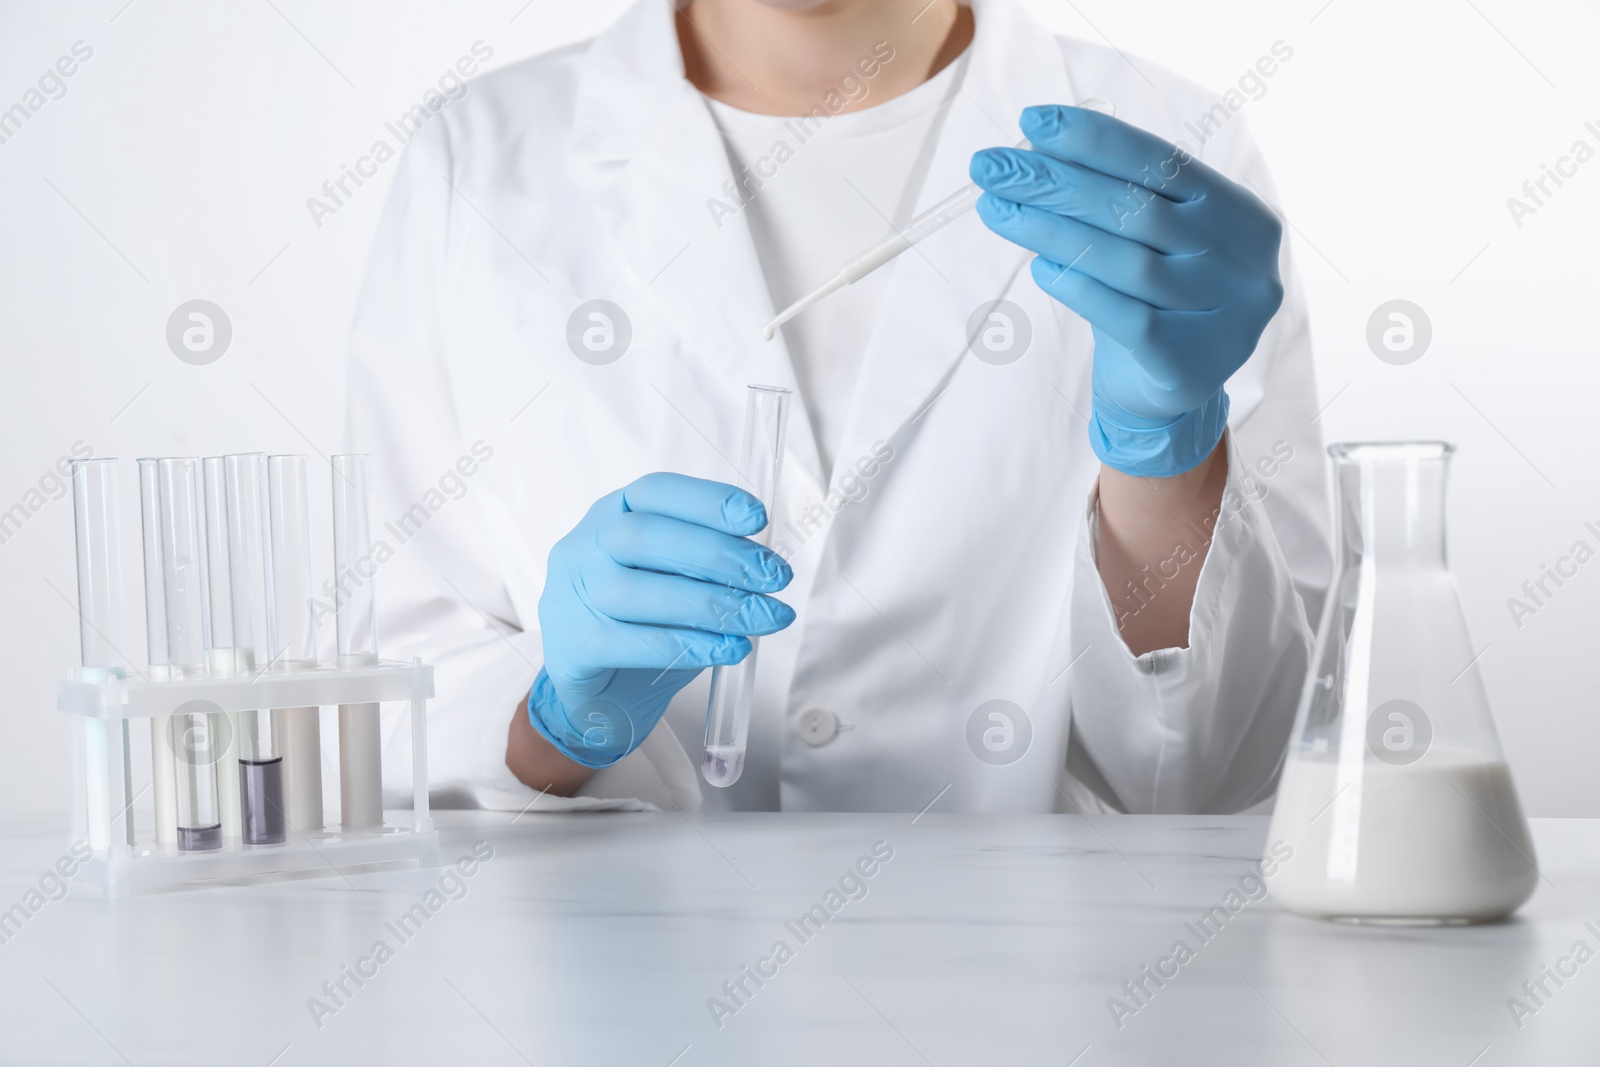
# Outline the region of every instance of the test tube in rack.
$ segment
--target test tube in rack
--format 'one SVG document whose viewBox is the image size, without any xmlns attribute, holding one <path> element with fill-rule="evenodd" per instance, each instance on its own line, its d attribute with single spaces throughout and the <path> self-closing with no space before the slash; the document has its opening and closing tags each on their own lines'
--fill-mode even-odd
<svg viewBox="0 0 1600 1067">
<path fill-rule="evenodd" d="M 316 667 L 317 661 L 308 497 L 308 460 L 304 455 L 281 455 L 268 458 L 270 568 L 272 584 L 268 620 L 271 648 L 270 670 L 301 670 Z M 321 772 L 320 707 L 311 706 L 280 709 L 278 713 L 289 824 L 302 832 L 322 831 L 324 818 Z"/>
<path fill-rule="evenodd" d="M 206 551 L 199 487 L 199 461 L 191 458 L 165 458 L 158 461 L 161 504 L 162 559 L 167 631 L 167 677 L 171 680 L 205 677 L 206 672 Z M 224 713 L 189 706 L 173 713 L 171 726 L 177 783 L 177 840 L 181 851 L 203 851 L 222 847 L 222 819 L 219 801 L 216 733 Z"/>
<path fill-rule="evenodd" d="M 205 457 L 202 467 L 204 506 L 203 530 L 206 562 L 202 572 L 204 594 L 207 671 L 213 676 L 231 676 L 244 670 L 234 639 L 224 457 Z M 223 838 L 234 839 L 241 837 L 241 821 L 238 758 L 238 724 L 236 712 L 226 711 L 213 714 L 216 728 L 210 742 L 218 756 L 216 776 Z"/>
<path fill-rule="evenodd" d="M 127 675 L 121 652 L 122 616 L 119 522 L 115 458 L 75 460 L 72 465 L 81 660 L 84 678 L 103 682 Z M 133 843 L 130 751 L 128 722 L 97 719 L 83 722 L 87 827 L 91 847 L 97 851 L 110 847 L 118 816 L 122 818 L 125 841 Z"/>
<path fill-rule="evenodd" d="M 268 624 L 271 565 L 267 550 L 268 492 L 265 455 L 259 452 L 224 456 L 226 487 L 228 550 L 233 639 L 238 669 L 252 674 L 268 669 L 273 654 Z M 241 835 L 245 844 L 276 844 L 286 840 L 286 815 L 278 712 L 268 708 L 242 710 L 236 713 Z"/>
<path fill-rule="evenodd" d="M 337 649 L 337 663 L 340 668 L 371 666 L 379 662 L 373 576 L 374 564 L 369 523 L 371 457 L 367 455 L 336 455 L 332 457 Z M 341 824 L 348 829 L 369 829 L 382 827 L 381 733 L 378 703 L 339 705 Z"/>
<path fill-rule="evenodd" d="M 149 671 L 152 681 L 165 681 L 168 675 L 167 627 L 161 541 L 161 510 L 159 460 L 141 457 L 138 461 L 141 507 L 141 525 Z M 162 845 L 171 845 L 177 842 L 177 807 L 174 756 L 171 740 L 171 715 L 155 715 L 150 718 L 152 789 L 156 842 Z"/>
</svg>

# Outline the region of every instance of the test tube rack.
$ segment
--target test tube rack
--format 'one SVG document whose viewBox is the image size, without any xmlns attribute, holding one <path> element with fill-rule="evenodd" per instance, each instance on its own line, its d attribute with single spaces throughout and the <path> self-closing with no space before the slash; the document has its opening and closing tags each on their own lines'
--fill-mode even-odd
<svg viewBox="0 0 1600 1067">
<path fill-rule="evenodd" d="M 76 716 L 79 730 L 104 730 L 113 740 L 105 761 L 85 759 L 86 746 L 78 742 L 79 768 L 86 789 L 78 788 L 74 840 L 88 841 L 85 795 L 107 799 L 114 838 L 79 867 L 78 880 L 113 898 L 207 883 L 256 882 L 339 874 L 376 866 L 438 866 L 438 841 L 429 810 L 425 703 L 434 693 L 433 670 L 418 659 L 349 668 L 329 666 L 166 681 L 126 677 L 122 668 L 78 668 L 58 683 L 58 709 Z M 181 711 L 233 712 L 270 707 L 313 707 L 383 701 L 407 702 L 411 742 L 413 809 L 385 812 L 383 826 L 355 831 L 335 824 L 315 827 L 291 826 L 284 844 L 249 845 L 230 837 L 219 850 L 181 851 L 173 844 L 138 838 L 130 844 L 125 827 L 133 812 L 118 810 L 120 798 L 132 795 L 127 778 L 131 764 L 123 724 Z"/>
</svg>

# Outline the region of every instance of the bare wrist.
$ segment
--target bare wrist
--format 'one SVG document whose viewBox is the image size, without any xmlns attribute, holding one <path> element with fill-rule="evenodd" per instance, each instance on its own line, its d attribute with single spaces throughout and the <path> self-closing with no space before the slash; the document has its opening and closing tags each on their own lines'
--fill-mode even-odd
<svg viewBox="0 0 1600 1067">
<path fill-rule="evenodd" d="M 514 710 L 509 727 L 505 763 L 518 780 L 531 788 L 557 796 L 573 796 L 588 780 L 595 771 L 568 758 L 560 752 L 533 727 L 528 717 L 526 695 Z"/>
</svg>

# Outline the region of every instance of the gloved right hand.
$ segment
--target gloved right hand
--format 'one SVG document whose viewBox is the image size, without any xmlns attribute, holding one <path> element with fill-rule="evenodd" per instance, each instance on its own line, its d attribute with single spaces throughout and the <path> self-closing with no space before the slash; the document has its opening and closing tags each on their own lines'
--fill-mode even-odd
<svg viewBox="0 0 1600 1067">
<path fill-rule="evenodd" d="M 551 549 L 546 584 L 538 606 L 545 661 L 527 699 L 532 725 L 562 753 L 586 767 L 609 767 L 642 743 L 660 719 L 672 697 L 708 666 L 735 664 L 751 652 L 749 637 L 777 632 L 795 620 L 794 609 L 766 594 L 786 588 L 794 575 L 778 554 L 748 538 L 764 528 L 769 518 L 760 500 L 735 486 L 671 473 L 654 473 L 600 499 L 573 530 Z"/>
</svg>

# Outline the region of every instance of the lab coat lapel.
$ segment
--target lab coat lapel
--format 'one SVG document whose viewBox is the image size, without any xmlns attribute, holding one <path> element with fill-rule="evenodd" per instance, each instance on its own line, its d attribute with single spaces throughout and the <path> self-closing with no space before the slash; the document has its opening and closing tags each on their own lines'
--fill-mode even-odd
<svg viewBox="0 0 1600 1067">
<path fill-rule="evenodd" d="M 837 466 L 842 469 L 871 452 L 874 441 L 888 441 L 926 410 L 949 384 L 959 362 L 967 354 L 969 322 L 981 305 L 1004 297 L 1014 284 L 1031 284 L 1026 268 L 1032 254 L 990 232 L 973 211 L 898 258 L 882 313 L 869 342 L 855 398 L 855 408 Z M 1022 108 L 1035 103 L 1072 103 L 1075 99 L 1057 39 L 1009 0 L 979 0 L 973 4 L 976 31 L 967 68 L 952 99 L 916 209 L 919 213 L 969 181 L 970 156 L 981 148 L 1018 143 L 1022 136 L 1017 124 Z"/>
<path fill-rule="evenodd" d="M 575 107 L 573 158 L 595 192 L 595 204 L 618 251 L 631 266 L 642 289 L 678 331 L 682 349 L 722 387 L 716 405 L 724 440 L 737 442 L 747 383 L 797 386 L 783 339 L 765 342 L 760 331 L 774 312 L 745 216 L 731 190 L 733 178 L 722 139 L 700 94 L 685 80 L 670 0 L 642 0 L 593 43 L 586 58 Z M 817 480 L 821 464 L 799 393 L 788 429 L 791 460 Z M 655 383 L 670 398 L 681 396 L 681 382 Z"/>
</svg>

